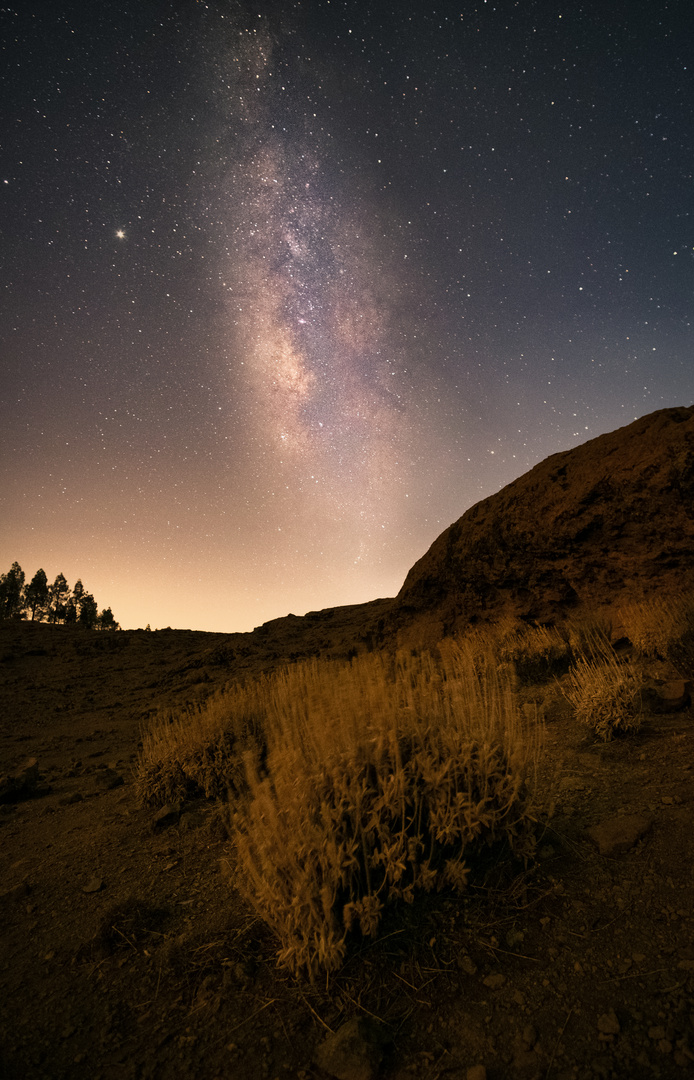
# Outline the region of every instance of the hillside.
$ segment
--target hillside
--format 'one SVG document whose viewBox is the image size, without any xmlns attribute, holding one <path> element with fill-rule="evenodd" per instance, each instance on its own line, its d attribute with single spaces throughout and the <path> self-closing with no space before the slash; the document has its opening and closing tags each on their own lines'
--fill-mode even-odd
<svg viewBox="0 0 694 1080">
<path fill-rule="evenodd" d="M 676 592 L 694 584 L 694 406 L 659 410 L 627 426 L 550 457 L 494 495 L 478 503 L 442 533 L 410 571 L 392 607 L 400 625 L 427 626 L 427 637 L 450 633 L 479 618 L 490 619 L 506 612 L 527 620 L 551 620 L 578 607 L 608 606 L 624 599 L 659 592 Z"/>
<path fill-rule="evenodd" d="M 313 656 L 345 656 L 353 652 L 395 645 L 428 645 L 479 620 L 495 620 L 505 613 L 527 621 L 552 622 L 581 608 L 609 608 L 624 600 L 694 588 L 694 406 L 659 410 L 627 426 L 550 457 L 496 493 L 478 503 L 442 533 L 411 569 L 397 597 L 274 619 L 218 648 L 234 667 L 266 669 L 279 662 Z"/>
</svg>

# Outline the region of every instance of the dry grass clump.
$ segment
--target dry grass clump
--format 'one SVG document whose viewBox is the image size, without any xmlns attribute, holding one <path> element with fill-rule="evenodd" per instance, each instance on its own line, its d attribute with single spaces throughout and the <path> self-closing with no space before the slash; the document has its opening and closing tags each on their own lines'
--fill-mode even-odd
<svg viewBox="0 0 694 1080">
<path fill-rule="evenodd" d="M 267 681 L 266 758 L 262 766 L 251 752 L 247 756 L 248 792 L 237 801 L 233 815 L 239 887 L 280 940 L 279 961 L 292 970 L 330 971 L 341 965 L 350 931 L 375 936 L 384 906 L 396 900 L 412 901 L 416 891 L 448 887 L 464 890 L 468 874 L 467 857 L 503 837 L 519 852 L 527 851 L 533 822 L 532 794 L 527 782 L 533 761 L 533 740 L 520 733 L 511 683 L 499 679 L 490 665 L 483 675 L 476 672 L 465 649 L 448 642 L 436 662 L 431 656 L 386 658 L 374 654 L 349 663 L 327 662 L 298 665 Z"/>
<path fill-rule="evenodd" d="M 670 660 L 685 677 L 694 673 L 694 600 L 690 597 L 659 597 L 644 601 L 636 601 L 622 607 L 619 614 L 626 634 L 638 652 L 644 656 Z"/>
<path fill-rule="evenodd" d="M 612 624 L 608 617 L 602 614 L 593 614 L 584 613 L 570 619 L 563 625 L 562 630 L 568 644 L 570 655 L 576 662 L 580 659 L 595 660 L 611 653 L 612 649 Z"/>
<path fill-rule="evenodd" d="M 260 719 L 263 713 L 261 688 L 256 684 L 237 686 L 214 696 L 202 706 L 191 707 L 178 714 L 169 711 L 159 714 L 142 737 L 142 747 L 139 758 L 136 785 L 141 805 L 160 806 L 193 796 L 218 797 L 241 788 L 245 785 L 245 772 L 242 759 L 244 752 L 262 740 Z"/>
<path fill-rule="evenodd" d="M 642 723 L 641 681 L 630 660 L 619 658 L 609 644 L 605 642 L 600 652 L 587 656 L 579 656 L 569 672 L 568 685 L 563 691 L 566 697 L 573 706 L 578 720 L 590 726 L 598 737 L 606 741 L 611 740 L 614 736 L 638 730 Z"/>
<path fill-rule="evenodd" d="M 554 627 L 540 625 L 536 626 L 521 624 L 508 628 L 498 639 L 498 653 L 501 661 L 512 664 L 520 683 L 533 683 L 544 682 L 552 676 L 568 669 L 570 658 L 570 646 L 566 636 Z"/>
</svg>

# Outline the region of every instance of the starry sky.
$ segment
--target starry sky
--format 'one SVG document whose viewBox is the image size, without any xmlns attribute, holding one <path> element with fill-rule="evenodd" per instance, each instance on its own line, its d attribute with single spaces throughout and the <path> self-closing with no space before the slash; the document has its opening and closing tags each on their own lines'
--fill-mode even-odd
<svg viewBox="0 0 694 1080">
<path fill-rule="evenodd" d="M 82 581 L 123 625 L 242 631 L 275 617 L 397 594 L 409 567 L 453 520 L 542 459 L 662 407 L 694 401 L 692 330 L 694 212 L 694 10 L 689 0 L 574 0 L 570 3 L 319 0 L 124 0 L 116 4 L 8 2 L 1 12 L 0 283 L 0 570 L 18 559 L 29 578 L 38 567 Z"/>
</svg>

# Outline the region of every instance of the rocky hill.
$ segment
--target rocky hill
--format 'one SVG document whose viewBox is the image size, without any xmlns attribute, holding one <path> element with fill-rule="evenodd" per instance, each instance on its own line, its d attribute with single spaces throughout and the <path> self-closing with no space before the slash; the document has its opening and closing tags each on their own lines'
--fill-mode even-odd
<svg viewBox="0 0 694 1080">
<path fill-rule="evenodd" d="M 656 592 L 677 592 L 694 586 L 694 406 L 659 410 L 627 426 L 550 457 L 495 494 L 477 504 L 443 532 L 410 571 L 392 607 L 392 616 L 408 638 L 440 636 L 475 621 L 508 613 L 530 620 L 551 620 L 575 607 L 598 607 Z"/>
</svg>

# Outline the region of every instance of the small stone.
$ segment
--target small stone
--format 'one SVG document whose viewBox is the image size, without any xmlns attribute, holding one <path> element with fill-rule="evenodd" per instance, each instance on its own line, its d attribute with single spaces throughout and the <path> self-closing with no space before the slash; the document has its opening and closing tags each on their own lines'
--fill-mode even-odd
<svg viewBox="0 0 694 1080">
<path fill-rule="evenodd" d="M 499 989 L 506 982 L 506 976 L 502 973 L 494 973 L 485 977 L 483 980 L 484 985 L 492 989 Z"/>
<path fill-rule="evenodd" d="M 331 1035 L 322 1043 L 318 1045 L 314 1054 L 314 1063 L 337 1080 L 374 1080 L 379 1069 L 383 1056 L 383 1049 L 387 1039 L 383 1025 L 367 1017 L 357 1017 L 343 1024 L 335 1034 Z"/>
<path fill-rule="evenodd" d="M 664 1026 L 659 1025 L 649 1028 L 648 1033 L 648 1037 L 654 1041 L 665 1039 L 666 1035 Z"/>
<path fill-rule="evenodd" d="M 0 803 L 15 803 L 30 797 L 36 793 L 39 777 L 38 762 L 36 758 L 30 758 L 16 774 L 0 777 Z"/>
<path fill-rule="evenodd" d="M 92 894 L 101 891 L 103 887 L 103 878 L 93 877 L 83 886 L 82 891 L 87 894 Z"/>
<path fill-rule="evenodd" d="M 598 1029 L 602 1034 L 611 1035 L 618 1035 L 621 1029 L 619 1021 L 613 1009 L 608 1012 L 599 1016 L 597 1022 Z"/>
<path fill-rule="evenodd" d="M 124 784 L 124 778 L 114 770 L 106 768 L 98 771 L 95 775 L 94 782 L 97 787 L 104 790 L 112 790 Z"/>
<path fill-rule="evenodd" d="M 537 1030 L 533 1024 L 527 1024 L 524 1028 L 522 1034 L 522 1041 L 525 1046 L 529 1048 L 535 1045 L 537 1041 Z"/>
<path fill-rule="evenodd" d="M 73 805 L 83 800 L 83 795 L 79 792 L 74 792 L 59 799 L 59 805 L 64 806 Z"/>
<path fill-rule="evenodd" d="M 160 831 L 173 825 L 178 822 L 180 815 L 180 805 L 166 803 L 155 815 L 152 822 L 152 831 Z"/>
<path fill-rule="evenodd" d="M 0 893 L 0 909 L 6 905 L 11 905 L 27 896 L 31 891 L 28 882 L 24 881 L 14 886 L 1 892 Z"/>
<path fill-rule="evenodd" d="M 650 831 L 653 823 L 652 818 L 638 814 L 610 818 L 587 830 L 589 836 L 597 845 L 601 855 L 608 856 L 615 856 L 629 850 L 644 836 Z"/>
<path fill-rule="evenodd" d="M 464 954 L 458 958 L 457 964 L 459 969 L 472 976 L 477 973 L 477 967 L 468 954 Z"/>
<path fill-rule="evenodd" d="M 646 690 L 644 694 L 644 700 L 653 713 L 666 713 L 675 712 L 685 708 L 691 702 L 692 684 L 686 680 L 674 680 L 665 683 L 653 689 Z"/>
</svg>

